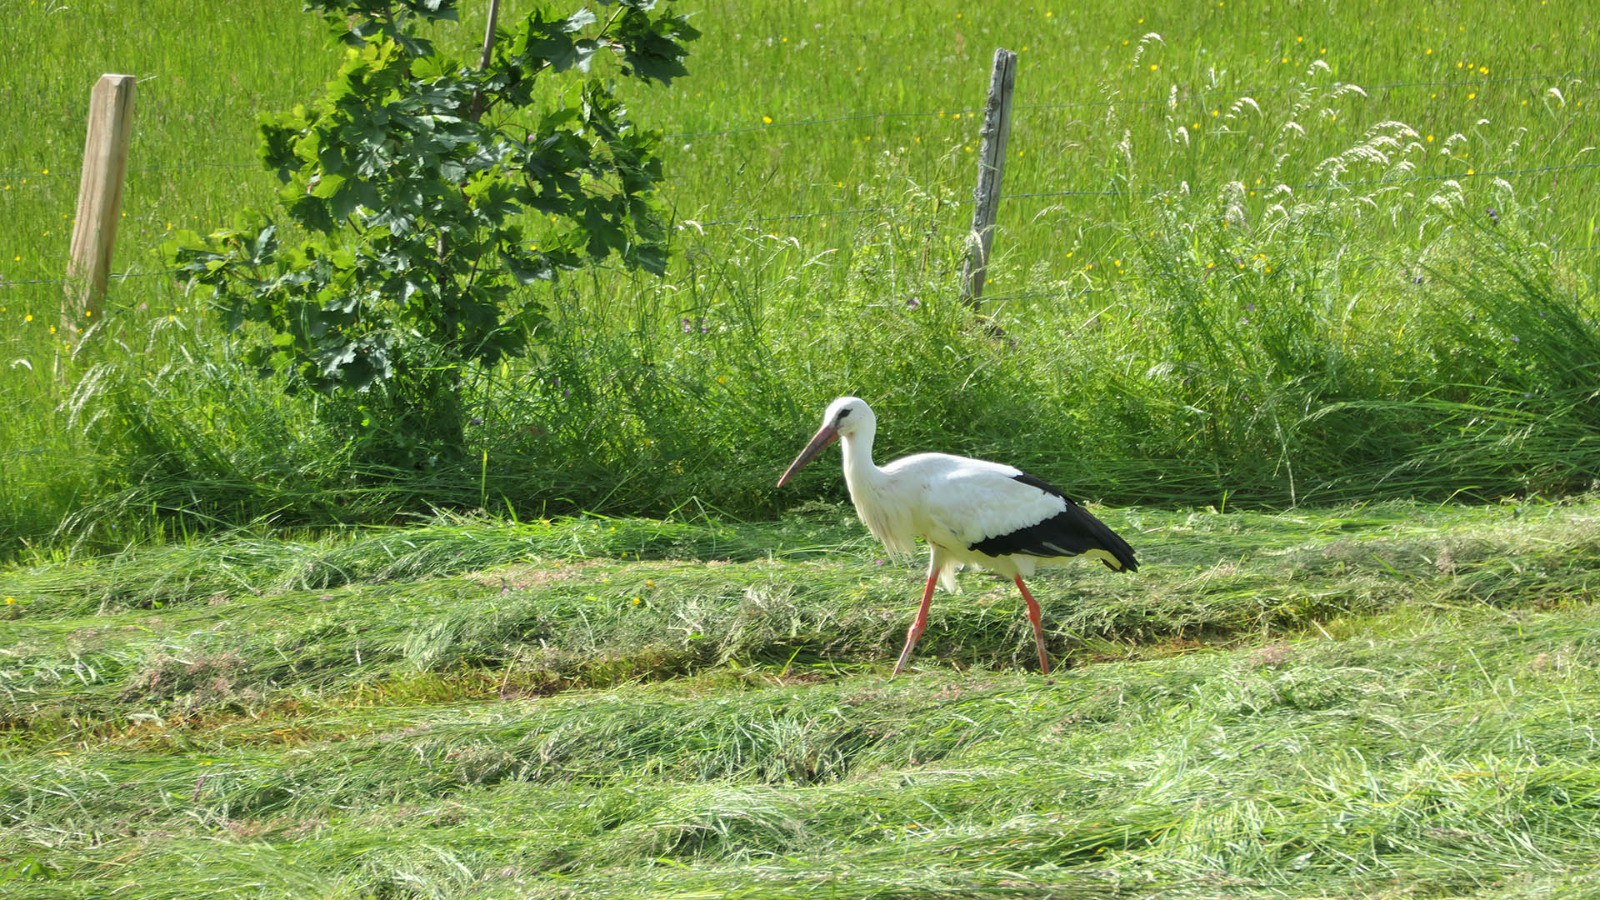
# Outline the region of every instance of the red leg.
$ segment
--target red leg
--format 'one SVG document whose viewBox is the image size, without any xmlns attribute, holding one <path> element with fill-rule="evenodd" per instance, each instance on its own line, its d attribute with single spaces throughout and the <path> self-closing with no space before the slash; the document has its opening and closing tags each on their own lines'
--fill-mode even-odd
<svg viewBox="0 0 1600 900">
<path fill-rule="evenodd" d="M 924 630 L 930 605 L 938 575 L 938 569 L 931 569 L 929 575 L 919 610 L 912 624 L 908 630 L 906 642 L 891 676 L 892 678 L 900 673 L 908 661 L 916 644 Z"/>
<path fill-rule="evenodd" d="M 1042 616 L 1040 608 L 1018 575 L 1013 579 L 1027 604 L 1027 613 L 1033 628 L 1042 674 L 1049 674 L 1050 666 L 1046 650 L 1042 628 Z"/>
</svg>

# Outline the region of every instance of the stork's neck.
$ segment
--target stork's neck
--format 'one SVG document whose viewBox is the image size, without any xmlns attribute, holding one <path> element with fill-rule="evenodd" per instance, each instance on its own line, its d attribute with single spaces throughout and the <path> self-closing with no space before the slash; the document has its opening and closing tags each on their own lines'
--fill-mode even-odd
<svg viewBox="0 0 1600 900">
<path fill-rule="evenodd" d="M 859 502 L 863 495 L 877 493 L 884 477 L 882 470 L 873 463 L 872 456 L 874 434 L 872 430 L 864 430 L 852 435 L 841 436 L 844 475 L 852 498 Z"/>
<path fill-rule="evenodd" d="M 891 475 L 872 463 L 873 431 L 869 424 L 852 435 L 841 437 L 844 474 L 851 498 L 859 517 L 873 535 L 879 539 L 891 554 L 913 553 L 915 546 L 916 525 L 909 517 L 911 510 L 907 504 L 896 500 L 896 486 Z"/>
</svg>

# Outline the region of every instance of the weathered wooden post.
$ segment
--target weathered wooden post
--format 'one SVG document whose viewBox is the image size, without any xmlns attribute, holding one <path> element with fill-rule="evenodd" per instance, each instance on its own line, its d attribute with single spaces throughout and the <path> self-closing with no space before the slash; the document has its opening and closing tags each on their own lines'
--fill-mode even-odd
<svg viewBox="0 0 1600 900">
<path fill-rule="evenodd" d="M 109 274 L 126 172 L 131 129 L 136 77 L 130 75 L 104 74 L 92 90 L 86 141 L 75 224 L 71 241 L 66 296 L 61 314 L 64 333 L 75 334 L 84 318 L 100 315 Z"/>
<path fill-rule="evenodd" d="M 976 308 L 981 298 L 992 245 L 1010 128 L 1010 120 L 1017 54 L 1002 48 L 996 50 L 981 136 L 977 185 L 974 194 L 974 214 L 967 259 L 963 269 L 963 301 Z"/>
</svg>

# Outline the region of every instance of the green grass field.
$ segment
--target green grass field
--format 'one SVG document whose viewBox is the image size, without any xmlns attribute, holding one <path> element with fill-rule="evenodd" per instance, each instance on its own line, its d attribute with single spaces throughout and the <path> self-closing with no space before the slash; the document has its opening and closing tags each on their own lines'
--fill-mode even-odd
<svg viewBox="0 0 1600 900">
<path fill-rule="evenodd" d="M 470 459 L 402 473 L 361 464 L 358 400 L 299 395 L 256 373 L 205 304 L 164 271 L 158 245 L 179 230 L 211 231 L 249 206 L 271 211 L 276 180 L 255 162 L 256 118 L 313 98 L 338 64 L 317 20 L 288 0 L 144 4 L 12 0 L 0 39 L 0 463 L 0 896 L 86 896 L 1587 896 L 1600 890 L 1596 479 L 1600 466 L 1600 158 L 1596 157 L 1600 22 L 1592 3 L 1060 3 L 680 2 L 703 34 L 672 89 L 628 89 L 634 118 L 665 133 L 675 255 L 664 279 L 599 268 L 558 282 L 532 354 L 473 375 Z M 886 680 L 921 584 L 917 564 L 885 559 L 849 510 L 830 456 L 781 493 L 772 486 L 834 395 L 863 395 L 880 414 L 879 457 L 933 448 L 1013 461 L 1085 498 L 1138 549 L 1143 568 L 1131 578 L 1077 566 L 1039 581 L 1052 654 L 1072 666 L 1042 679 L 1018 597 L 1002 582 L 968 573 L 963 596 L 939 595 L 912 672 Z M 89 88 L 103 71 L 139 76 L 130 178 L 105 316 L 58 327 Z M 955 299 L 993 48 L 1019 52 L 1018 94 L 988 298 L 978 320 Z M 445 44 L 476 42 L 484 4 L 470 0 Z"/>
<path fill-rule="evenodd" d="M 1288 505 L 1391 497 L 1474 498 L 1589 490 L 1600 459 L 1594 436 L 1596 210 L 1594 11 L 1582 3 L 1537 4 L 1512 15 L 1480 7 L 1187 5 L 1181 11 L 924 4 L 913 14 L 875 17 L 844 3 L 686 6 L 706 35 L 692 49 L 693 75 L 672 89 L 634 91 L 635 117 L 668 133 L 668 195 L 678 224 L 675 262 L 665 280 L 605 270 L 564 279 L 531 356 L 479 374 L 469 389 L 478 419 L 469 460 L 416 474 L 364 470 L 338 405 L 285 396 L 282 383 L 258 378 L 198 300 L 162 274 L 157 245 L 176 229 L 211 230 L 245 207 L 272 208 L 275 179 L 254 163 L 256 117 L 311 98 L 337 62 L 316 21 L 287 3 L 231 3 L 200 42 L 172 39 L 203 7 L 169 3 L 130 18 L 118 4 L 18 3 L 0 49 L 16 65 L 0 118 L 0 342 L 8 416 L 0 427 L 0 535 L 11 552 L 67 540 L 116 549 L 160 511 L 169 530 L 266 519 L 290 525 L 382 520 L 437 507 L 662 514 L 687 504 L 764 516 L 783 506 L 770 477 L 829 398 L 857 392 L 880 410 L 888 453 L 933 446 L 1011 459 L 1087 495 L 1120 503 Z M 115 268 L 127 274 L 84 344 L 49 332 L 57 322 L 87 89 L 107 69 L 139 74 L 138 123 Z M 990 57 L 997 45 L 1020 53 L 1016 112 L 986 313 L 1004 334 L 976 325 L 954 299 Z M 440 38 L 464 47 L 476 39 L 481 6 L 469 3 L 467 21 Z M 813 474 L 802 487 L 840 497 L 837 481 Z"/>
</svg>

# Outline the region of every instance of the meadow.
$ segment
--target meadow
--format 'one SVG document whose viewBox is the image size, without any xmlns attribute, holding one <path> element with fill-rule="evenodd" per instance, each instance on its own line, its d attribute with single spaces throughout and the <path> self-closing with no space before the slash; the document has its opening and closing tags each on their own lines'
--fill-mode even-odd
<svg viewBox="0 0 1600 900">
<path fill-rule="evenodd" d="M 400 472 L 363 464 L 360 398 L 308 396 L 257 372 L 202 299 L 165 270 L 160 244 L 272 205 L 276 179 L 255 160 L 257 116 L 313 98 L 338 63 L 318 21 L 287 0 L 146 4 L 14 0 L 0 7 L 0 392 L 0 805 L 0 891 L 32 896 L 251 894 L 348 896 L 799 895 L 1583 896 L 1596 888 L 1595 569 L 1600 161 L 1595 155 L 1600 20 L 1591 3 L 1058 3 L 680 2 L 703 34 L 673 87 L 624 90 L 636 121 L 663 132 L 675 254 L 664 278 L 596 267 L 543 288 L 550 315 L 528 355 L 473 374 L 470 458 Z M 1073 569 L 1041 582 L 1050 642 L 1073 666 L 1048 680 L 1031 673 L 1028 624 L 1002 585 L 968 574 L 963 597 L 940 596 L 914 672 L 885 681 L 920 580 L 915 564 L 885 559 L 850 515 L 836 468 L 818 463 L 782 493 L 772 486 L 830 398 L 851 392 L 875 405 L 881 457 L 930 448 L 1006 459 L 1068 488 L 1131 540 L 1145 564 L 1135 579 Z M 102 71 L 139 76 L 132 158 L 107 313 L 75 335 L 58 321 L 89 89 Z M 1019 53 L 1016 105 L 987 298 L 975 314 L 956 298 L 993 48 Z M 482 3 L 437 38 L 468 49 L 481 33 Z"/>
</svg>

